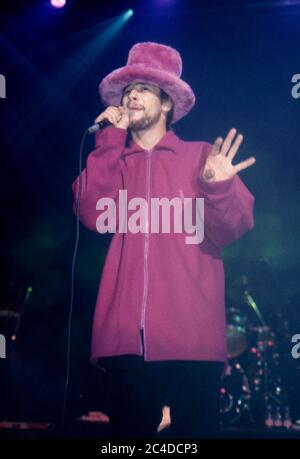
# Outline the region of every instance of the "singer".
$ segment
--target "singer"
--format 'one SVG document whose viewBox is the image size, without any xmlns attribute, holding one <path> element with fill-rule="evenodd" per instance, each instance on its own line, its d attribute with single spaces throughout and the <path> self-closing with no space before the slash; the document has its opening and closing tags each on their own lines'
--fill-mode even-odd
<svg viewBox="0 0 300 459">
<path fill-rule="evenodd" d="M 92 335 L 91 360 L 105 370 L 107 380 L 110 424 L 112 438 L 155 438 L 162 415 L 162 406 L 167 403 L 170 407 L 171 427 L 170 433 L 173 438 L 210 438 L 219 436 L 219 387 L 222 368 L 227 358 L 225 327 L 224 278 L 221 248 L 236 240 L 253 226 L 253 197 L 237 174 L 255 163 L 254 157 L 232 165 L 243 138 L 233 127 L 224 139 L 218 136 L 213 145 L 203 141 L 191 142 L 181 140 L 170 127 L 190 112 L 195 102 L 194 92 L 188 84 L 181 79 L 182 67 L 181 55 L 174 49 L 162 44 L 147 42 L 134 45 L 130 51 L 126 65 L 112 72 L 101 81 L 99 88 L 101 99 L 106 108 L 95 121 L 108 120 L 111 125 L 97 131 L 95 149 L 89 154 L 83 175 L 80 211 L 81 223 L 96 232 L 97 211 L 96 204 L 100 197 L 111 197 L 117 202 L 119 190 L 127 190 L 128 198 L 166 198 L 183 197 L 204 198 L 204 239 L 200 244 L 185 244 L 185 234 L 139 233 L 114 234 L 105 262 L 95 310 Z M 75 211 L 79 189 L 79 177 L 73 184 Z"/>
</svg>

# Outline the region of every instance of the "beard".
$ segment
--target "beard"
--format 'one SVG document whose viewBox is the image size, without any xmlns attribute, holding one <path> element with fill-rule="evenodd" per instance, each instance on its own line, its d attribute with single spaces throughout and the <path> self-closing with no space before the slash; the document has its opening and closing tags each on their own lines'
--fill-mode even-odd
<svg viewBox="0 0 300 459">
<path fill-rule="evenodd" d="M 159 121 L 160 117 L 160 113 L 156 113 L 158 114 L 150 116 L 152 115 L 143 114 L 140 118 L 136 120 L 132 119 L 130 122 L 129 126 L 130 130 L 135 132 L 137 131 L 141 131 L 146 130 L 153 126 Z"/>
</svg>

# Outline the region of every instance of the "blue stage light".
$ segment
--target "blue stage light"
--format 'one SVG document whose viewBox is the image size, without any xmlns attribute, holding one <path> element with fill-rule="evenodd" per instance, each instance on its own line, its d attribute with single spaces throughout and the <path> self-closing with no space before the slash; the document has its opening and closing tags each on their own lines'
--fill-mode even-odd
<svg viewBox="0 0 300 459">
<path fill-rule="evenodd" d="M 129 19 L 132 15 L 133 17 L 134 11 L 131 9 L 129 9 L 129 11 L 128 9 L 124 15 L 125 19 Z"/>
</svg>

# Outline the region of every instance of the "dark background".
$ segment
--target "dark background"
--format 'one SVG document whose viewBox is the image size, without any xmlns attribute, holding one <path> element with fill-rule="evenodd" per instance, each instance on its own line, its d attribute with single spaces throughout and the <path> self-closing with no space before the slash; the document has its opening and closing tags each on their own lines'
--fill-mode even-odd
<svg viewBox="0 0 300 459">
<path fill-rule="evenodd" d="M 0 99 L 1 122 L 0 175 L 2 217 L 0 229 L 1 253 L 0 278 L 0 311 L 16 311 L 21 319 L 16 342 L 8 342 L 6 359 L 1 359 L 1 376 L 2 419 L 57 422 L 61 414 L 65 372 L 67 324 L 70 298 L 71 265 L 75 238 L 75 219 L 72 212 L 71 184 L 77 175 L 80 139 L 85 129 L 103 109 L 98 96 L 98 84 L 106 74 L 126 63 L 128 51 L 133 44 L 143 41 L 156 41 L 175 47 L 183 57 L 183 77 L 194 89 L 198 101 L 191 113 L 173 128 L 185 140 L 203 140 L 211 142 L 234 126 L 245 136 L 237 161 L 253 155 L 257 158 L 256 165 L 239 174 L 256 198 L 254 230 L 224 251 L 227 287 L 226 306 L 240 309 L 255 324 L 253 313 L 244 301 L 242 275 L 247 277 L 247 287 L 276 336 L 276 348 L 281 360 L 282 386 L 295 418 L 300 417 L 298 397 L 299 363 L 290 356 L 292 333 L 300 333 L 299 236 L 299 152 L 300 99 L 291 97 L 291 77 L 300 71 L 300 5 L 296 2 L 210 2 L 174 0 L 149 0 L 114 2 L 72 0 L 61 10 L 52 9 L 47 0 L 35 1 L 1 3 L 0 72 L 6 79 L 6 99 Z M 70 406 L 71 418 L 91 410 L 105 409 L 105 389 L 100 371 L 89 364 L 90 329 L 100 274 L 110 238 L 91 233 L 82 226 L 75 278 L 75 299 L 72 327 Z M 3 312 L 0 333 L 9 336 L 16 323 Z M 136 12 L 128 21 L 121 20 L 122 15 L 130 7 Z M 93 137 L 85 143 L 85 156 L 93 147 Z"/>
</svg>

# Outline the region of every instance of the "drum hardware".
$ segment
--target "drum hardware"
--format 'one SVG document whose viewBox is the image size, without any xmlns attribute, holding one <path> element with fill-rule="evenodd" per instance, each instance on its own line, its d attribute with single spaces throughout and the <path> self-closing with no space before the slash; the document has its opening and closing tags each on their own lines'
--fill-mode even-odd
<svg viewBox="0 0 300 459">
<path fill-rule="evenodd" d="M 253 297 L 246 288 L 247 280 L 245 280 L 241 292 L 245 304 L 254 312 L 254 318 L 238 307 L 226 309 L 227 322 L 226 333 L 229 362 L 226 373 L 221 383 L 220 395 L 221 403 L 221 420 L 224 425 L 240 423 L 246 420 L 252 425 L 265 424 L 265 415 L 271 402 L 277 406 L 282 405 L 283 393 L 279 369 L 279 354 L 277 350 L 277 341 L 276 336 L 272 329 L 267 323 L 261 311 Z"/>
<path fill-rule="evenodd" d="M 238 308 L 229 308 L 227 311 L 227 323 L 226 332 L 227 340 L 228 358 L 235 358 L 239 356 L 247 349 L 246 326 L 247 321 L 245 316 L 241 312 Z"/>
<path fill-rule="evenodd" d="M 28 286 L 25 290 L 22 288 L 19 293 L 17 302 L 10 302 L 0 305 L 0 325 L 1 333 L 5 334 L 6 339 L 12 342 L 16 341 L 18 336 L 21 323 L 32 292 L 32 287 Z"/>
<path fill-rule="evenodd" d="M 237 361 L 227 366 L 225 374 L 221 382 L 220 397 L 220 411 L 222 424 L 233 424 L 239 421 L 245 415 L 252 420 L 252 416 L 249 404 L 251 397 L 251 392 L 248 378 L 245 371 L 238 361 Z"/>
<path fill-rule="evenodd" d="M 262 326 L 267 326 L 267 325 L 259 309 L 259 308 L 251 295 L 248 290 L 245 290 L 244 293 L 244 298 L 246 302 L 252 309 L 255 313 L 258 319 Z"/>
</svg>

